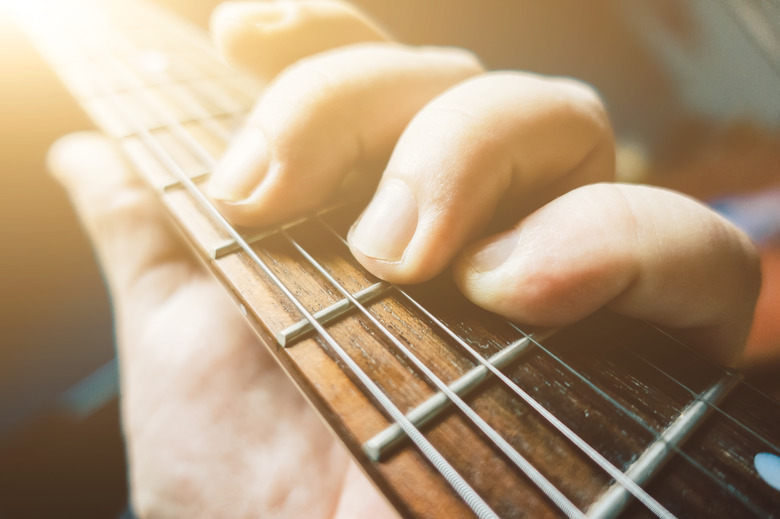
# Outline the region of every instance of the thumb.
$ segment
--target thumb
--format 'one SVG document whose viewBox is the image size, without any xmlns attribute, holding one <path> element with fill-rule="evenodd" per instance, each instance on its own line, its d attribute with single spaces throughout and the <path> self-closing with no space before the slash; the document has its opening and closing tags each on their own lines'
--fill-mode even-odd
<svg viewBox="0 0 780 519">
<path fill-rule="evenodd" d="M 49 150 L 47 161 L 51 173 L 65 188 L 96 251 L 116 305 L 150 309 L 173 290 L 182 275 L 193 271 L 194 264 L 188 257 L 178 237 L 171 229 L 168 220 L 153 192 L 142 183 L 127 166 L 114 143 L 99 133 L 84 133 L 69 134 L 58 140 Z"/>
</svg>

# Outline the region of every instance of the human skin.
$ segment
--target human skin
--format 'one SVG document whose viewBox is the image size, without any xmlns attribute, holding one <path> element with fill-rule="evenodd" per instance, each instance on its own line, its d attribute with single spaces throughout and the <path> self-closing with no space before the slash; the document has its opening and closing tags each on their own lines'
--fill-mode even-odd
<svg viewBox="0 0 780 519">
<path fill-rule="evenodd" d="M 599 98 L 589 87 L 572 81 L 514 72 L 485 73 L 475 57 L 458 49 L 414 49 L 384 40 L 384 33 L 344 3 L 317 2 L 228 4 L 216 11 L 213 26 L 217 43 L 231 62 L 271 82 L 239 137 L 214 174 L 210 192 L 221 210 L 237 224 L 263 225 L 315 206 L 353 170 L 364 164 L 387 162 L 374 200 L 348 236 L 354 256 L 372 273 L 398 283 L 422 282 L 449 267 L 465 296 L 488 309 L 531 324 L 562 326 L 603 307 L 678 329 L 722 363 L 736 364 L 749 327 L 759 284 L 758 256 L 746 236 L 696 201 L 666 190 L 609 183 L 615 166 L 612 134 Z M 262 347 L 218 283 L 189 254 L 169 226 L 154 195 L 128 170 L 111 143 L 97 135 L 64 137 L 50 152 L 50 168 L 68 191 L 97 250 L 114 302 L 121 379 L 122 405 L 134 509 L 142 517 L 393 517 L 390 509 L 308 407 Z M 337 23 L 342 37 L 320 49 L 310 24 Z M 280 43 L 302 42 L 285 64 L 262 61 Z M 497 234 L 484 235 L 495 213 L 515 221 Z"/>
</svg>

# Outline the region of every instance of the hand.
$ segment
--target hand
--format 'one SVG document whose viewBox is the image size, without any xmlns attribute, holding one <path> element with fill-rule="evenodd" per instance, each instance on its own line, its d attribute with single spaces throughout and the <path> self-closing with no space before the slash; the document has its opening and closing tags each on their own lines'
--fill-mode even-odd
<svg viewBox="0 0 780 519">
<path fill-rule="evenodd" d="M 49 167 L 67 190 L 97 251 L 113 299 L 120 373 L 122 422 L 127 446 L 132 503 L 139 517 L 298 517 L 317 518 L 392 517 L 396 515 L 350 460 L 347 452 L 323 425 L 261 344 L 223 288 L 186 249 L 170 226 L 154 194 L 130 173 L 111 142 L 96 134 L 77 134 L 60 139 L 50 151 Z"/>
<path fill-rule="evenodd" d="M 614 176 L 614 144 L 607 117 L 598 96 L 588 87 L 575 81 L 514 72 L 485 73 L 476 57 L 457 49 L 406 47 L 383 39 L 383 32 L 347 5 L 321 1 L 224 4 L 213 17 L 214 38 L 230 61 L 266 80 L 273 79 L 238 137 L 212 178 L 211 192 L 220 209 L 235 222 L 248 225 L 268 224 L 317 206 L 340 186 L 351 172 L 365 170 L 367 164 L 386 164 L 376 195 L 348 236 L 353 255 L 370 271 L 389 282 L 412 283 L 429 279 L 453 263 L 455 280 L 467 297 L 483 307 L 528 324 L 558 326 L 571 323 L 606 305 L 627 315 L 677 329 L 721 363 L 736 364 L 752 319 L 760 279 L 756 252 L 743 233 L 699 203 L 676 193 L 655 188 L 605 183 Z M 338 25 L 339 42 L 320 39 L 326 24 Z M 485 236 L 487 229 L 508 218 L 515 222 L 509 230 Z"/>
<path fill-rule="evenodd" d="M 680 195 L 644 187 L 590 183 L 609 180 L 614 170 L 611 132 L 599 99 L 589 88 L 572 81 L 515 73 L 484 74 L 480 63 L 468 52 L 452 49 L 414 49 L 390 43 L 382 31 L 347 5 L 315 1 L 229 4 L 218 11 L 214 21 L 217 41 L 232 61 L 267 79 L 280 71 L 216 173 L 210 190 L 222 210 L 237 223 L 265 224 L 317 206 L 354 169 L 389 160 L 378 193 L 349 236 L 357 260 L 380 277 L 399 282 L 417 282 L 433 276 L 453 262 L 456 281 L 469 299 L 511 318 L 538 324 L 566 324 L 607 304 L 624 313 L 689 330 L 722 361 L 733 361 L 748 327 L 758 281 L 755 251 L 738 231 L 700 205 Z M 70 192 L 102 262 L 115 304 L 125 427 L 134 507 L 141 516 L 381 517 L 394 515 L 311 412 L 262 348 L 217 283 L 185 252 L 150 193 L 129 173 L 109 143 L 95 136 L 75 136 L 58 143 L 51 152 L 51 168 Z M 484 236 L 496 214 L 519 221 L 508 230 Z"/>
</svg>

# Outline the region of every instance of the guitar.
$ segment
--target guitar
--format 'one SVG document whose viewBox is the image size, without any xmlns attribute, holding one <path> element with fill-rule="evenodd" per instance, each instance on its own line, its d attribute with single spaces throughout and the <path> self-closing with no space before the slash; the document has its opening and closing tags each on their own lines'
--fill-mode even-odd
<svg viewBox="0 0 780 519">
<path fill-rule="evenodd" d="M 660 329 L 604 313 L 562 330 L 528 330 L 467 303 L 445 278 L 414 287 L 398 287 L 374 278 L 351 257 L 345 243 L 346 230 L 358 215 L 361 206 L 346 200 L 276 228 L 242 230 L 231 225 L 214 207 L 202 189 L 220 154 L 261 90 L 261 86 L 224 65 L 202 32 L 155 5 L 125 0 L 107 7 L 99 2 L 51 2 L 47 19 L 32 15 L 25 22 L 31 38 L 98 127 L 116 139 L 129 160 L 153 188 L 198 255 L 233 296 L 262 341 L 366 472 L 404 517 L 772 517 L 780 514 L 780 405 L 734 373 L 717 366 Z M 61 9 L 68 20 L 50 14 Z"/>
</svg>

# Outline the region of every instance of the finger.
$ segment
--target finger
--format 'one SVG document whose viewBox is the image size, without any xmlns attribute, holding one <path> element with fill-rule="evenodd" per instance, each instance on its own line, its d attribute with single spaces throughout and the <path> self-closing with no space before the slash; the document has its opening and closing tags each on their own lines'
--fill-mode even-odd
<svg viewBox="0 0 780 519">
<path fill-rule="evenodd" d="M 350 243 L 354 254 L 368 270 L 387 280 L 404 283 L 423 281 L 441 272 L 466 243 L 476 238 L 490 220 L 502 200 L 512 204 L 517 212 L 528 205 L 530 197 L 550 197 L 582 184 L 612 178 L 614 171 L 614 147 L 609 123 L 598 96 L 587 86 L 570 80 L 552 79 L 521 73 L 492 73 L 469 80 L 446 92 L 430 103 L 414 118 L 401 137 L 388 164 L 376 195 L 350 234 Z"/>
<path fill-rule="evenodd" d="M 184 253 L 178 238 L 171 230 L 164 214 L 153 194 L 129 170 L 111 141 L 97 133 L 79 133 L 66 136 L 58 140 L 49 151 L 47 162 L 52 173 L 65 187 L 96 250 L 110 288 L 118 305 L 131 305 L 139 309 L 152 307 L 152 303 L 168 295 L 181 279 L 193 271 L 193 264 Z"/>
<path fill-rule="evenodd" d="M 390 40 L 389 36 L 376 24 L 363 13 L 350 4 L 329 0 L 303 0 L 298 2 L 286 1 L 264 2 L 226 2 L 216 8 L 211 19 L 211 29 L 217 46 L 229 62 L 252 73 L 263 79 L 271 79 L 288 66 L 305 57 L 330 49 L 355 43 Z"/>
<path fill-rule="evenodd" d="M 599 184 L 581 188 L 559 198 L 531 215 L 510 231 L 488 238 L 468 248 L 458 259 L 454 271 L 456 281 L 465 295 L 479 305 L 517 321 L 539 326 L 560 326 L 572 323 L 607 305 L 620 313 L 671 328 L 693 331 L 693 339 L 715 359 L 724 364 L 733 363 L 747 335 L 760 283 L 757 253 L 745 235 L 712 211 L 683 195 L 655 188 L 613 184 Z"/>
<path fill-rule="evenodd" d="M 392 44 L 364 44 L 317 55 L 290 67 L 269 86 L 249 120 L 246 128 L 226 153 L 215 172 L 210 185 L 210 192 L 225 215 L 239 224 L 256 225 L 279 221 L 321 204 L 341 183 L 347 174 L 360 166 L 387 158 L 393 145 L 408 122 L 425 103 L 452 85 L 482 71 L 478 60 L 467 51 L 439 48 L 413 48 Z"/>
</svg>

